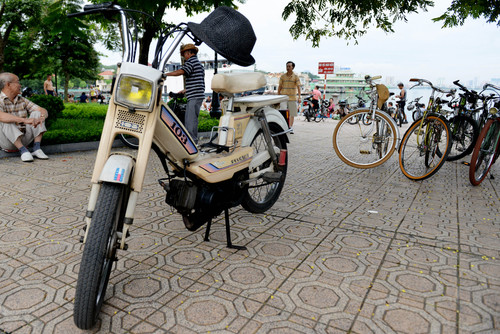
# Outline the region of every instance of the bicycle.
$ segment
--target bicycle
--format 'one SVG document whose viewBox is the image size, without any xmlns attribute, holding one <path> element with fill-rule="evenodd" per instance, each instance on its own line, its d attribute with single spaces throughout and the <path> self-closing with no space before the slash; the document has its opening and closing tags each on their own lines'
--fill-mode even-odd
<svg viewBox="0 0 500 334">
<path fill-rule="evenodd" d="M 407 106 L 408 111 L 413 111 L 412 113 L 412 117 L 413 121 L 415 121 L 423 116 L 423 113 L 422 108 L 425 108 L 425 104 L 418 103 L 423 96 L 420 97 L 416 98 L 412 101 L 409 103 L 408 108 Z"/>
<path fill-rule="evenodd" d="M 480 133 L 473 151 L 469 167 L 469 179 L 472 185 L 477 186 L 483 181 L 500 154 L 500 115 L 498 111 L 500 108 L 500 96 L 498 93 L 500 90 L 500 86 L 496 86 L 492 84 L 487 84 L 483 86 L 483 91 L 489 88 L 495 90 L 497 94 L 496 96 L 492 96 L 490 100 L 493 102 L 493 106 L 489 109 L 488 118 Z"/>
<path fill-rule="evenodd" d="M 439 97 L 434 98 L 435 92 L 446 94 L 454 94 L 455 90 L 446 91 L 434 86 L 430 81 L 423 79 L 418 79 L 412 78 L 409 82 L 417 82 L 412 88 L 426 84 L 432 88 L 432 92 L 430 96 L 428 105 L 422 117 L 413 122 L 407 130 L 402 139 L 399 154 L 399 162 L 400 168 L 405 176 L 413 180 L 424 180 L 435 174 L 439 170 L 446 160 L 451 148 L 451 132 L 447 120 L 441 113 L 442 105 L 446 102 Z"/>
<path fill-rule="evenodd" d="M 324 120 L 329 117 L 327 115 L 328 111 L 328 107 L 329 103 L 326 99 L 322 101 L 319 109 L 315 115 L 314 120 L 315 122 L 319 123 L 320 121 L 324 121 Z"/>
<path fill-rule="evenodd" d="M 484 124 L 486 117 L 481 121 L 482 116 L 481 115 L 477 122 L 472 116 L 474 111 L 466 106 L 468 101 L 474 109 L 480 97 L 478 93 L 474 91 L 470 91 L 465 87 L 459 84 L 459 80 L 452 82 L 459 87 L 464 93 L 459 93 L 459 101 L 455 108 L 453 115 L 448 120 L 452 135 L 452 146 L 446 161 L 452 161 L 460 159 L 470 154 L 472 151 L 479 135 L 480 128 L 478 121 Z"/>
<path fill-rule="evenodd" d="M 389 91 L 385 85 L 373 83 L 382 76 L 371 77 L 366 75 L 365 80 L 371 90 L 367 93 L 371 100 L 369 108 L 361 109 L 357 109 L 343 117 L 337 125 L 333 134 L 333 146 L 336 153 L 342 161 L 350 166 L 357 168 L 372 168 L 380 165 L 387 161 L 393 154 L 399 141 L 400 136 L 394 121 L 388 114 L 380 109 L 389 97 Z"/>
</svg>

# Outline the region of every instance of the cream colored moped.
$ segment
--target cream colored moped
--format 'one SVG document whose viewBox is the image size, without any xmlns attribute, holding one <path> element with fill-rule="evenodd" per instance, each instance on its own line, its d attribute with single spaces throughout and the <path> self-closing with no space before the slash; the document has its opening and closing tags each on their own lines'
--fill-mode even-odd
<svg viewBox="0 0 500 334">
<path fill-rule="evenodd" d="M 218 127 L 213 129 L 210 142 L 198 146 L 175 114 L 160 98 L 165 81 L 165 64 L 184 37 L 189 37 L 197 46 L 203 42 L 230 61 L 243 66 L 251 65 L 255 61 L 250 54 L 256 39 L 250 23 L 243 15 L 228 7 L 219 7 L 200 23 L 180 24 L 160 37 L 151 67 L 136 63 L 136 44 L 128 27 L 132 12 L 113 3 L 85 6 L 83 11 L 69 16 L 77 16 L 98 13 L 119 16 L 123 46 L 123 61 L 119 64 L 92 176 L 92 184 L 86 216 L 85 236 L 81 239 L 85 244 L 75 294 L 74 322 L 81 329 L 91 329 L 97 321 L 118 249 L 127 249 L 126 239 L 134 219 L 134 212 L 143 184 L 151 149 L 157 154 L 165 170 L 165 177 L 158 181 L 166 191 L 166 202 L 181 214 L 186 227 L 192 232 L 207 223 L 205 239 L 208 239 L 212 219 L 224 212 L 226 220 L 227 242 L 229 247 L 240 249 L 245 248 L 231 244 L 228 209 L 240 205 L 250 212 L 261 213 L 271 208 L 278 198 L 285 182 L 287 167 L 288 122 L 279 111 L 271 107 L 287 100 L 287 96 L 261 95 L 234 97 L 238 93 L 259 89 L 267 83 L 261 73 L 214 75 L 211 88 L 228 99 Z M 112 151 L 112 143 L 117 135 L 128 135 L 138 139 L 138 148 L 135 154 Z M 167 41 L 172 42 L 164 55 L 163 46 Z"/>
</svg>

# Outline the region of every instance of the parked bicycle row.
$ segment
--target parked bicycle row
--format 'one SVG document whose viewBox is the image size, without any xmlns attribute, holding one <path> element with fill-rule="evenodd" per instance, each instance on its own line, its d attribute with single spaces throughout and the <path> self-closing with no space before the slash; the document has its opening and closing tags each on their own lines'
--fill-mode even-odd
<svg viewBox="0 0 500 334">
<path fill-rule="evenodd" d="M 366 76 L 365 79 L 368 86 L 369 106 L 356 109 L 341 119 L 333 132 L 333 144 L 335 151 L 342 161 L 351 166 L 358 168 L 370 168 L 378 166 L 388 160 L 397 148 L 399 155 L 399 165 L 404 175 L 413 180 L 423 180 L 432 176 L 441 168 L 445 161 L 459 160 L 471 154 L 469 178 L 472 184 L 477 185 L 481 183 L 500 153 L 500 116 L 498 112 L 500 105 L 500 87 L 487 83 L 479 93 L 460 84 L 458 80 L 454 82 L 458 89 L 447 90 L 434 86 L 430 81 L 423 79 L 410 79 L 414 84 L 410 89 L 427 84 L 432 90 L 427 106 L 419 100 L 423 97 L 418 97 L 409 103 L 408 110 L 412 112 L 413 122 L 401 138 L 397 125 L 401 126 L 402 120 L 401 114 L 395 113 L 387 104 L 390 94 L 386 86 L 373 82 L 381 77 Z"/>
</svg>

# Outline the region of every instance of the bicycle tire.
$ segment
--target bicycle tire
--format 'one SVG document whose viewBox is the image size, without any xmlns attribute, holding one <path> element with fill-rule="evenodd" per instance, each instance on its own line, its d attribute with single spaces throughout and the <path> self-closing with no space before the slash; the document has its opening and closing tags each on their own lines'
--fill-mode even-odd
<svg viewBox="0 0 500 334">
<path fill-rule="evenodd" d="M 85 245 L 80 266 L 75 294 L 74 312 L 73 316 L 76 326 L 81 329 L 90 329 L 96 324 L 104 299 L 107 286 L 117 250 L 117 232 L 122 230 L 123 219 L 128 199 L 127 190 L 124 185 L 104 182 L 100 191 Z"/>
<path fill-rule="evenodd" d="M 442 167 L 451 148 L 451 136 L 449 127 L 446 120 L 442 117 L 438 115 L 428 115 L 425 119 L 422 118 L 412 123 L 405 133 L 401 142 L 399 153 L 399 161 L 400 169 L 407 178 L 414 180 L 423 180 L 432 176 Z M 439 152 L 445 152 L 441 155 Z M 422 122 L 422 127 L 419 126 Z"/>
<path fill-rule="evenodd" d="M 495 153 L 498 148 L 498 143 L 495 144 L 496 137 L 500 128 L 497 121 L 493 119 L 487 121 L 480 134 L 474 148 L 469 167 L 469 180 L 472 185 L 476 186 L 482 183 L 489 171 L 494 161 Z"/>
<path fill-rule="evenodd" d="M 387 161 L 395 151 L 397 143 L 397 130 L 393 123 L 388 115 L 379 110 L 375 110 L 375 120 L 372 120 L 370 124 L 366 125 L 359 121 L 354 124 L 349 124 L 349 119 L 355 117 L 363 119 L 364 116 L 373 112 L 368 109 L 358 109 L 342 118 L 335 128 L 333 135 L 333 146 L 336 153 L 343 162 L 352 167 L 364 169 L 376 167 Z"/>
<path fill-rule="evenodd" d="M 323 117 L 321 116 L 323 115 L 317 114 L 314 120 L 317 124 L 318 123 L 322 120 Z"/>
<path fill-rule="evenodd" d="M 134 137 L 129 135 L 119 134 L 118 137 L 122 142 L 124 145 L 132 149 L 138 149 L 139 145 L 139 141 L 138 138 Z"/>
<path fill-rule="evenodd" d="M 462 158 L 472 153 L 479 134 L 479 125 L 469 116 L 459 115 L 453 117 L 448 121 L 452 137 L 452 144 L 450 152 L 447 158 L 447 161 L 454 161 Z"/>
</svg>

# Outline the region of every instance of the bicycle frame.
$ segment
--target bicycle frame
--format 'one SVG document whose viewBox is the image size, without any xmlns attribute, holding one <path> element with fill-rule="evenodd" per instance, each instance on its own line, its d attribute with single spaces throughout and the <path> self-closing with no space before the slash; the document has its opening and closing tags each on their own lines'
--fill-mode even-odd
<svg viewBox="0 0 500 334">
<path fill-rule="evenodd" d="M 428 141 L 432 136 L 428 135 L 432 130 L 429 123 L 426 124 L 425 132 L 422 131 L 422 129 L 424 122 L 431 113 L 434 113 L 440 115 L 441 113 L 441 105 L 436 103 L 435 92 L 439 92 L 443 94 L 454 94 L 455 90 L 446 91 L 434 86 L 430 81 L 423 79 L 417 79 L 413 78 L 409 82 L 418 82 L 409 89 L 412 89 L 417 86 L 421 86 L 424 83 L 428 84 L 432 89 L 432 90 L 427 107 L 424 111 L 422 116 L 422 120 L 420 123 L 416 133 L 417 137 L 417 146 L 424 150 L 431 145 Z M 422 142 L 420 136 L 423 132 L 426 134 Z"/>
</svg>

